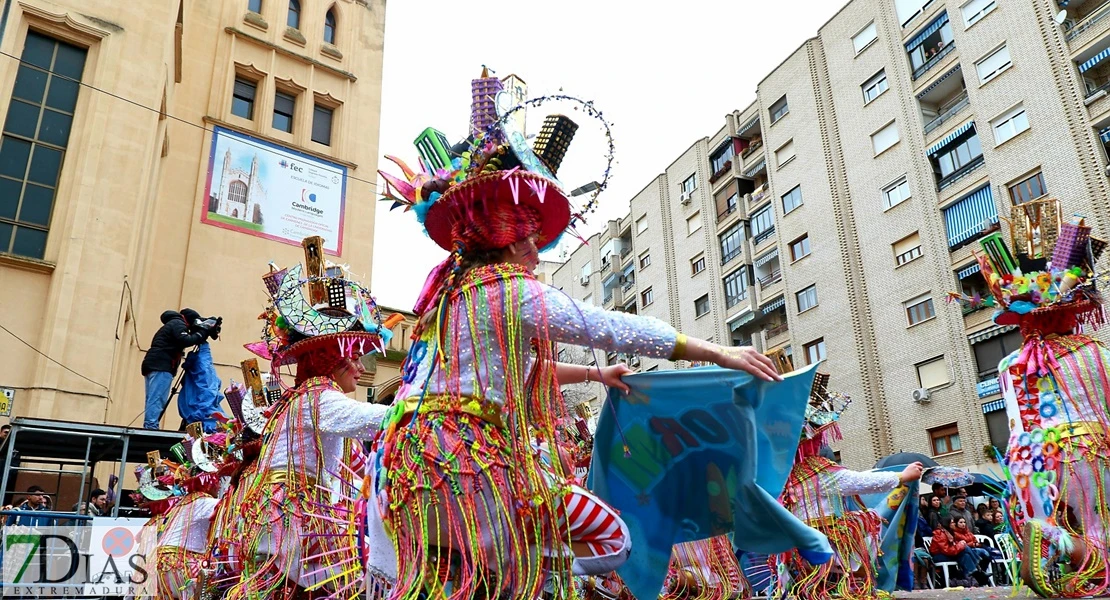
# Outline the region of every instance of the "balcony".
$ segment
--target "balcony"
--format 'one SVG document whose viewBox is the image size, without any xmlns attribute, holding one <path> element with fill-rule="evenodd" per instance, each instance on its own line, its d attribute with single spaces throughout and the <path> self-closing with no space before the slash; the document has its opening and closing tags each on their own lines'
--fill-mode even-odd
<svg viewBox="0 0 1110 600">
<path fill-rule="evenodd" d="M 775 235 L 775 227 L 772 225 L 765 230 L 753 236 L 753 244 L 756 249 L 756 253 L 758 253 L 760 244 Z"/>
<path fill-rule="evenodd" d="M 1106 18 L 1110 15 L 1110 2 L 1104 2 L 1091 12 L 1083 16 L 1066 31 L 1065 38 L 1070 50 L 1074 51 L 1084 47 L 1110 30 L 1110 19 Z"/>
<path fill-rule="evenodd" d="M 726 295 L 726 309 L 730 309 L 740 303 L 748 299 L 749 296 L 747 287 L 738 294 L 732 295 Z"/>
<path fill-rule="evenodd" d="M 626 293 L 631 290 L 635 287 L 635 277 L 628 277 L 621 287 L 622 292 Z"/>
<path fill-rule="evenodd" d="M 775 270 L 770 273 L 758 279 L 761 291 L 762 291 L 774 284 L 779 282 L 782 278 L 781 270 Z"/>
<path fill-rule="evenodd" d="M 927 135 L 938 128 L 947 121 L 954 117 L 970 104 L 966 90 L 954 98 L 949 101 L 938 110 L 940 114 L 924 125 L 924 133 Z"/>
<path fill-rule="evenodd" d="M 789 329 L 788 324 L 784 321 L 768 329 L 764 332 L 765 348 L 770 349 L 789 341 Z"/>
<path fill-rule="evenodd" d="M 963 314 L 965 330 L 973 330 L 993 321 L 993 315 L 994 311 L 982 306 L 977 308 L 972 308 L 968 307 L 963 309 Z"/>
<path fill-rule="evenodd" d="M 980 155 L 967 164 L 939 180 L 937 186 L 938 193 L 951 186 L 971 173 L 984 165 L 985 161 L 982 155 Z"/>
<path fill-rule="evenodd" d="M 950 54 L 955 50 L 955 42 L 950 42 L 933 55 L 924 63 L 913 71 L 912 77 L 915 82 L 922 76 L 940 63 Z"/>
<path fill-rule="evenodd" d="M 724 163 L 721 168 L 710 176 L 709 180 L 711 184 L 715 183 L 730 172 L 732 167 L 732 159 Z"/>
<path fill-rule="evenodd" d="M 748 158 L 752 156 L 763 147 L 763 143 L 760 137 L 751 142 L 748 148 L 743 151 L 740 156 L 742 160 L 746 162 Z"/>
<path fill-rule="evenodd" d="M 723 212 L 718 213 L 717 217 L 717 221 L 720 222 L 724 220 L 727 216 L 732 214 L 736 211 L 738 207 L 738 203 L 734 203 L 726 206 Z"/>
</svg>

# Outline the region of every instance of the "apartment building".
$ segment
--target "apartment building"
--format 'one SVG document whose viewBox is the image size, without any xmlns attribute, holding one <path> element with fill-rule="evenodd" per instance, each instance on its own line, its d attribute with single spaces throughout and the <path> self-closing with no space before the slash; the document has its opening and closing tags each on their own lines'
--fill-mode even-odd
<svg viewBox="0 0 1110 600">
<path fill-rule="evenodd" d="M 1110 1 L 1004 3 L 993 0 L 853 0 L 758 84 L 755 102 L 726 116 L 723 129 L 697 142 L 630 202 L 630 214 L 578 250 L 554 276 L 555 283 L 579 299 L 601 295 L 613 278 L 631 286 L 613 307 L 653 313 L 692 335 L 765 350 L 785 349 L 799 366 L 824 359 L 834 387 L 854 398 L 843 418 L 844 441 L 837 448 L 847 466 L 866 469 L 882 456 L 897 451 L 922 452 L 944 464 L 990 469 L 989 447 L 1004 446 L 1009 430 L 995 378 L 998 360 L 1020 344 L 1019 332 L 992 324 L 990 310 L 965 311 L 944 302 L 948 291 L 983 291 L 971 250 L 985 231 L 1000 228 L 1005 237 L 1037 199 L 1058 198 L 1062 215 L 1084 214 L 1101 238 L 1110 233 L 1107 151 L 1110 139 Z M 604 246 L 617 238 L 632 270 L 598 271 Z M 638 256 L 654 258 L 642 268 Z"/>
</svg>

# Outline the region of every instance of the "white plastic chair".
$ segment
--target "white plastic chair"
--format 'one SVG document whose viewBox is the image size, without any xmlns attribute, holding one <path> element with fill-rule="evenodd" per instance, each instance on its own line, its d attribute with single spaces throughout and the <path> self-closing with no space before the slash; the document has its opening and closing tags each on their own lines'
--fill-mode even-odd
<svg viewBox="0 0 1110 600">
<path fill-rule="evenodd" d="M 975 536 L 981 547 L 988 549 L 997 549 L 994 540 L 990 537 L 985 535 L 977 534 Z M 990 581 L 991 587 L 995 586 L 994 575 L 994 571 L 993 568 L 986 573 Z M 1004 559 L 992 559 L 992 564 L 1004 563 Z"/>
<path fill-rule="evenodd" d="M 1016 544 L 1012 536 L 1009 533 L 999 534 L 996 540 L 998 550 L 1004 558 L 994 561 L 1002 565 L 1009 578 L 1011 583 L 1017 580 L 1020 567 L 1020 560 Z"/>
<path fill-rule="evenodd" d="M 950 573 L 952 569 L 958 569 L 958 564 L 954 561 L 945 561 L 939 562 L 935 560 L 935 554 L 934 556 L 934 570 L 942 572 L 943 580 L 943 587 L 946 588 L 950 587 Z M 927 551 L 931 548 L 932 536 L 927 537 L 922 537 Z"/>
</svg>

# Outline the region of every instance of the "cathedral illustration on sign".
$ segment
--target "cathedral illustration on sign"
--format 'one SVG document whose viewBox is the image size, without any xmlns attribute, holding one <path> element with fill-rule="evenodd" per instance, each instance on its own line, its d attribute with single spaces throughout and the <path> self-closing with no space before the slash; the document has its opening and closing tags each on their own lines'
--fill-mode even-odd
<svg viewBox="0 0 1110 600">
<path fill-rule="evenodd" d="M 218 178 L 219 185 L 210 192 L 208 212 L 261 226 L 263 222 L 262 204 L 266 197 L 258 169 L 258 157 L 256 153 L 252 158 L 249 172 L 232 165 L 232 154 L 229 148 L 224 155 L 223 166 Z"/>
</svg>

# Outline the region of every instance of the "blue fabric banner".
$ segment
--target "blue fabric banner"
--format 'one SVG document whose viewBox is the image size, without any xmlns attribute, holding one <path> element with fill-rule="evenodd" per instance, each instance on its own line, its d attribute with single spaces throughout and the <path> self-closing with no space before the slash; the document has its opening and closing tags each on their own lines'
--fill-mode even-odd
<svg viewBox="0 0 1110 600">
<path fill-rule="evenodd" d="M 823 563 L 832 557 L 826 537 L 799 521 L 777 501 L 793 464 L 816 365 L 787 375 L 782 382 L 763 382 L 743 372 L 713 367 L 635 374 L 623 379 L 633 390 L 627 397 L 612 389 L 606 404 L 595 435 L 589 489 L 621 511 L 632 536 L 633 550 L 629 560 L 618 572 L 636 597 L 655 598 L 664 582 L 673 545 L 733 532 L 734 544 L 741 550 L 771 554 L 797 547 L 810 562 Z"/>
<path fill-rule="evenodd" d="M 914 587 L 912 561 L 919 510 L 919 482 L 913 483 L 901 486 L 891 492 L 862 496 L 861 499 L 867 507 L 875 511 L 884 521 L 880 538 L 880 551 L 877 568 L 877 589 L 892 592 L 896 589 L 913 591 Z M 905 467 L 901 465 L 877 469 L 874 471 L 900 473 Z"/>
<path fill-rule="evenodd" d="M 196 350 L 189 353 L 184 362 L 184 373 L 178 397 L 178 408 L 181 416 L 187 424 L 201 422 L 206 433 L 212 433 L 215 429 L 216 421 L 212 417 L 213 413 L 219 412 L 226 415 L 220 406 L 223 399 L 221 391 L 221 381 L 215 371 L 210 345 L 206 342 L 197 346 Z"/>
</svg>

